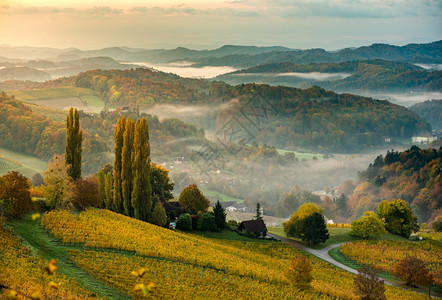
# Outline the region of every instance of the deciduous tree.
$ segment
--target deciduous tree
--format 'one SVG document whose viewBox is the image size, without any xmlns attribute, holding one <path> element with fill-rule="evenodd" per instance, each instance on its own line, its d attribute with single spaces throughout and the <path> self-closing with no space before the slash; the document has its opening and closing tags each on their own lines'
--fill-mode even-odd
<svg viewBox="0 0 442 300">
<path fill-rule="evenodd" d="M 133 154 L 132 158 L 133 164 L 132 170 L 133 178 L 133 187 L 131 200 L 135 218 L 147 221 L 152 208 L 152 191 L 150 181 L 150 166 L 151 162 L 150 157 L 150 153 L 149 134 L 147 121 L 144 117 L 142 120 L 138 119 L 135 128 L 133 147 Z"/>
<path fill-rule="evenodd" d="M 48 171 L 43 172 L 45 184 L 44 188 L 43 193 L 46 199 L 48 206 L 52 208 L 69 208 L 70 204 L 70 199 L 72 199 L 75 187 L 72 179 L 68 173 L 68 168 L 65 163 L 64 158 L 56 154 L 55 154 L 52 161 L 49 162 Z"/>
<path fill-rule="evenodd" d="M 182 209 L 189 212 L 196 213 L 207 210 L 209 206 L 210 202 L 201 192 L 195 184 L 191 184 L 182 191 L 179 197 L 179 202 Z"/>
<path fill-rule="evenodd" d="M 399 200 L 394 199 L 390 202 L 385 200 L 380 203 L 377 210 L 378 217 L 384 218 L 386 225 L 386 230 L 392 233 L 408 238 L 413 230 L 415 232 L 419 230 L 417 223 L 417 219 L 405 201 L 398 199 Z"/>
<path fill-rule="evenodd" d="M 31 196 L 30 191 L 30 183 L 29 179 L 25 177 L 17 171 L 12 171 L 0 177 L 0 205 L 3 209 L 6 215 L 16 219 L 21 217 L 31 210 L 32 206 Z"/>
<path fill-rule="evenodd" d="M 87 178 L 81 178 L 75 181 L 75 189 L 71 201 L 75 208 L 79 210 L 83 210 L 89 207 L 101 207 L 102 201 L 101 197 L 99 193 L 98 185 L 98 181 L 96 176 L 91 176 Z"/>
<path fill-rule="evenodd" d="M 385 227 L 385 222 L 381 219 L 372 211 L 368 211 L 358 220 L 356 220 L 351 223 L 352 228 L 350 234 L 356 236 L 366 238 L 381 236 L 386 232 Z"/>
<path fill-rule="evenodd" d="M 288 221 L 283 224 L 284 229 L 286 236 L 290 237 L 294 237 L 301 238 L 301 235 L 304 229 L 304 222 L 306 217 L 316 212 L 322 215 L 323 211 L 317 204 L 313 203 L 304 203 L 299 207 L 298 211 L 294 212 Z"/>
<path fill-rule="evenodd" d="M 81 165 L 82 143 L 82 132 L 80 128 L 79 115 L 77 109 L 71 108 L 68 114 L 66 122 L 66 136 L 65 159 L 65 164 L 72 166 L 68 169 L 68 173 L 71 178 L 75 180 L 81 178 Z"/>
<path fill-rule="evenodd" d="M 396 263 L 393 269 L 393 274 L 400 278 L 401 280 L 405 281 L 407 285 L 411 286 L 420 285 L 429 286 L 432 282 L 432 277 L 428 269 L 423 261 L 413 256 L 409 256 Z"/>
<path fill-rule="evenodd" d="M 131 200 L 132 199 L 133 179 L 133 166 L 134 168 L 133 160 L 134 136 L 134 132 L 135 124 L 133 120 L 128 117 L 126 121 L 125 130 L 123 136 L 122 158 L 121 169 L 121 177 L 122 199 L 124 211 L 124 214 L 133 218 L 134 214 L 133 204 Z"/>
<path fill-rule="evenodd" d="M 113 203 L 112 207 L 115 212 L 119 213 L 123 213 L 124 209 L 123 210 L 122 185 L 121 173 L 122 169 L 122 157 L 123 139 L 123 135 L 125 130 L 126 120 L 124 116 L 122 116 L 121 119 L 118 119 L 114 135 L 115 143 L 114 152 L 115 156 L 113 166 L 113 182 L 114 180 L 113 188 L 114 186 L 113 193 Z"/>
<path fill-rule="evenodd" d="M 366 300 L 386 300 L 384 281 L 380 279 L 376 276 L 376 270 L 372 267 L 362 267 L 358 272 L 357 276 L 354 278 L 355 290 L 356 295 L 358 295 L 359 299 Z"/>
</svg>

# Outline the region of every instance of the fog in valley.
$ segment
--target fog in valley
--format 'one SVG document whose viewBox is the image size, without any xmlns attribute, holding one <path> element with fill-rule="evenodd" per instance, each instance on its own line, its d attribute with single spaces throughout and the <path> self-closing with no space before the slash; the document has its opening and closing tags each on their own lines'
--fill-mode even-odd
<svg viewBox="0 0 442 300">
<path fill-rule="evenodd" d="M 168 73 L 172 73 L 181 76 L 179 77 L 195 78 L 208 79 L 216 77 L 216 76 L 236 71 L 237 69 L 227 66 L 216 66 L 192 67 L 193 62 L 176 62 L 165 64 L 154 64 L 142 62 L 132 62 L 131 64 L 141 65 L 139 66 L 147 67 Z"/>
</svg>

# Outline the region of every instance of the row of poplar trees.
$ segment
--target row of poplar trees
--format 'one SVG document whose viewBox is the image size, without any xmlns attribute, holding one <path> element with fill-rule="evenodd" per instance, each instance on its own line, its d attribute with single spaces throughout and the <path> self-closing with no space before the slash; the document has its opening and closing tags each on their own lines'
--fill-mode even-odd
<svg viewBox="0 0 442 300">
<path fill-rule="evenodd" d="M 82 132 L 80 129 L 79 114 L 77 110 L 71 107 L 67 116 L 66 125 L 66 135 L 65 158 L 65 163 L 70 166 L 67 171 L 70 177 L 75 180 L 79 179 L 81 176 L 82 137 Z"/>
<path fill-rule="evenodd" d="M 149 219 L 152 206 L 150 176 L 150 150 L 148 124 L 145 118 L 139 119 L 136 122 L 130 118 L 126 119 L 123 115 L 117 122 L 114 135 L 115 141 L 115 155 L 113 169 L 113 196 L 112 203 L 106 203 L 107 208 L 119 213 L 145 221 Z"/>
</svg>

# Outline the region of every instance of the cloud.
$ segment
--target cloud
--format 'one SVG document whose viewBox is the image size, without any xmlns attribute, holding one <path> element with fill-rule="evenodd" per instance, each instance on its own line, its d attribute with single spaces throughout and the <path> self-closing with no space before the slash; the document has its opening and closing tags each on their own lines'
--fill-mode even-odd
<svg viewBox="0 0 442 300">
<path fill-rule="evenodd" d="M 388 18 L 412 16 L 427 16 L 442 17 L 442 1 L 436 0 L 419 1 L 411 0 L 313 0 L 298 0 L 294 1 L 280 0 L 240 0 L 238 1 L 230 1 L 226 2 L 231 6 L 244 8 L 246 7 L 253 8 L 262 14 L 275 15 L 286 17 L 326 17 L 349 18 Z"/>
<path fill-rule="evenodd" d="M 436 0 L 419 1 L 411 0 L 300 0 L 293 1 L 281 0 L 233 0 L 235 1 L 214 2 L 210 6 L 193 5 L 189 4 L 153 6 L 135 6 L 127 8 L 115 8 L 108 6 L 102 6 L 79 9 L 72 7 L 55 7 L 49 6 L 43 7 L 18 5 L 14 6 L 4 5 L 0 7 L 0 13 L 15 14 L 79 14 L 83 13 L 100 15 L 137 14 L 149 14 L 174 15 L 178 14 L 191 15 L 221 15 L 251 17 L 269 17 L 273 16 L 286 18 L 301 17 L 324 17 L 347 18 L 387 18 L 421 16 L 442 17 L 442 1 Z"/>
</svg>

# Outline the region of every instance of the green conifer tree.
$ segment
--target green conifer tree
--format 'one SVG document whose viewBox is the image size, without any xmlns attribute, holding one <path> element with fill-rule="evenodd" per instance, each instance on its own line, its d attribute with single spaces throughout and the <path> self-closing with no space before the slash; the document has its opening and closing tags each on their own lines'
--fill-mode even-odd
<svg viewBox="0 0 442 300">
<path fill-rule="evenodd" d="M 226 218 L 226 214 L 225 210 L 221 204 L 219 200 L 218 200 L 213 210 L 213 214 L 215 219 L 215 225 L 218 230 L 221 230 L 225 228 Z"/>
<path fill-rule="evenodd" d="M 73 110 L 72 106 L 68 114 L 66 122 L 66 136 L 65 159 L 65 164 L 70 166 L 68 173 L 71 178 L 75 180 L 81 178 L 81 166 L 82 144 L 82 132 L 80 129 L 79 119 L 79 115 L 77 109 Z"/>
</svg>

